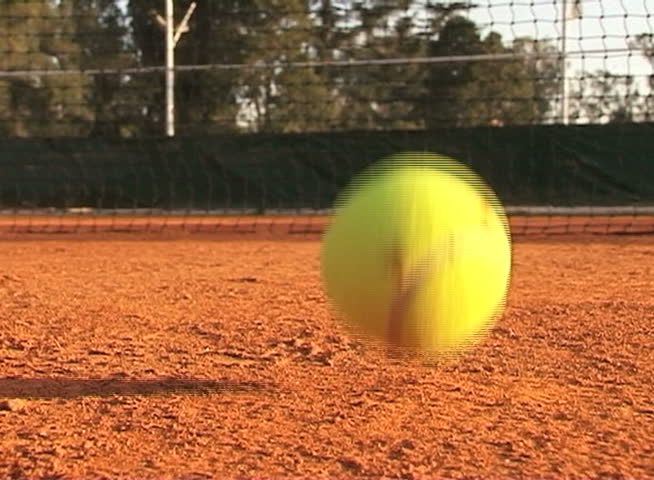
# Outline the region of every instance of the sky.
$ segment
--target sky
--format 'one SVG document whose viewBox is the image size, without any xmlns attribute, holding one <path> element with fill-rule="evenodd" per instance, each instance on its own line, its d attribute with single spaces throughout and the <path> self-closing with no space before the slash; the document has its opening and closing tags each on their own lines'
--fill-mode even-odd
<svg viewBox="0 0 654 480">
<path fill-rule="evenodd" d="M 654 33 L 654 0 L 581 0 L 582 18 L 567 21 L 567 52 L 596 50 L 627 49 L 630 43 L 639 33 Z M 476 23 L 484 26 L 485 31 L 493 30 L 501 33 L 504 39 L 510 42 L 514 37 L 527 36 L 539 39 L 561 39 L 562 0 L 474 0 L 478 7 L 471 10 L 470 17 Z M 637 49 L 629 53 L 589 55 L 569 55 L 569 76 L 578 76 L 580 70 L 592 71 L 602 69 L 621 74 L 632 74 L 643 78 L 654 73 L 653 65 L 643 57 Z M 568 4 L 574 0 L 567 0 Z"/>
</svg>

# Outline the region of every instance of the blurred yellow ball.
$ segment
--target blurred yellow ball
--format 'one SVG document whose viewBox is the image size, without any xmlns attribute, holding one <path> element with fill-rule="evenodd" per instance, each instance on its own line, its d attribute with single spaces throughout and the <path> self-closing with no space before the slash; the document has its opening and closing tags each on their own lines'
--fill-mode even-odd
<svg viewBox="0 0 654 480">
<path fill-rule="evenodd" d="M 490 188 L 470 169 L 450 158 L 426 153 L 404 153 L 390 158 L 364 171 L 346 189 L 337 201 L 333 218 L 324 237 L 322 255 L 322 275 L 326 293 L 349 326 L 400 347 L 412 347 L 429 354 L 446 355 L 461 353 L 479 341 L 503 311 L 510 281 L 511 263 L 511 247 L 508 221 L 500 202 Z"/>
</svg>

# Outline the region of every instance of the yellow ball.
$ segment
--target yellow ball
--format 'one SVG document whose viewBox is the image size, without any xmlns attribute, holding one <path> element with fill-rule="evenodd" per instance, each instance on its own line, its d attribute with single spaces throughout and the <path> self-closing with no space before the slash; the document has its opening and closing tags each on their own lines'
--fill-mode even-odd
<svg viewBox="0 0 654 480">
<path fill-rule="evenodd" d="M 413 347 L 427 353 L 447 355 L 461 353 L 479 341 L 500 315 L 505 305 L 511 270 L 511 247 L 508 220 L 497 197 L 474 172 L 454 160 L 441 156 L 423 153 L 407 153 L 392 157 L 366 170 L 351 183 L 337 200 L 334 215 L 324 237 L 322 255 L 322 275 L 326 293 L 351 328 L 401 347 Z"/>
</svg>

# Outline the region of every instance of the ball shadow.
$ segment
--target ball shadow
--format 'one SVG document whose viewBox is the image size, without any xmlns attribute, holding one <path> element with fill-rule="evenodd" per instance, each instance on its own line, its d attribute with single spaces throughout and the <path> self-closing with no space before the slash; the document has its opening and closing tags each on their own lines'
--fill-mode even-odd
<svg viewBox="0 0 654 480">
<path fill-rule="evenodd" d="M 0 377 L 0 397 L 12 399 L 69 399 L 83 397 L 170 395 L 200 395 L 261 393 L 272 390 L 272 386 L 257 382 L 237 382 L 222 380 L 218 381 L 189 378 L 163 378 L 145 379 L 123 378 L 67 378 L 47 377 L 35 378 L 13 377 Z"/>
</svg>

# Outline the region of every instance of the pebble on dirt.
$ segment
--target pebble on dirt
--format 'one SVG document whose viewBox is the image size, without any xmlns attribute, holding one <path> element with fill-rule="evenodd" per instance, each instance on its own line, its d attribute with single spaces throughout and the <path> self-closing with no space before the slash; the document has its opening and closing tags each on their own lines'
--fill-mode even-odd
<svg viewBox="0 0 654 480">
<path fill-rule="evenodd" d="M 23 411 L 26 407 L 26 401 L 19 399 L 8 399 L 6 400 L 0 400 L 0 411 Z"/>
</svg>

